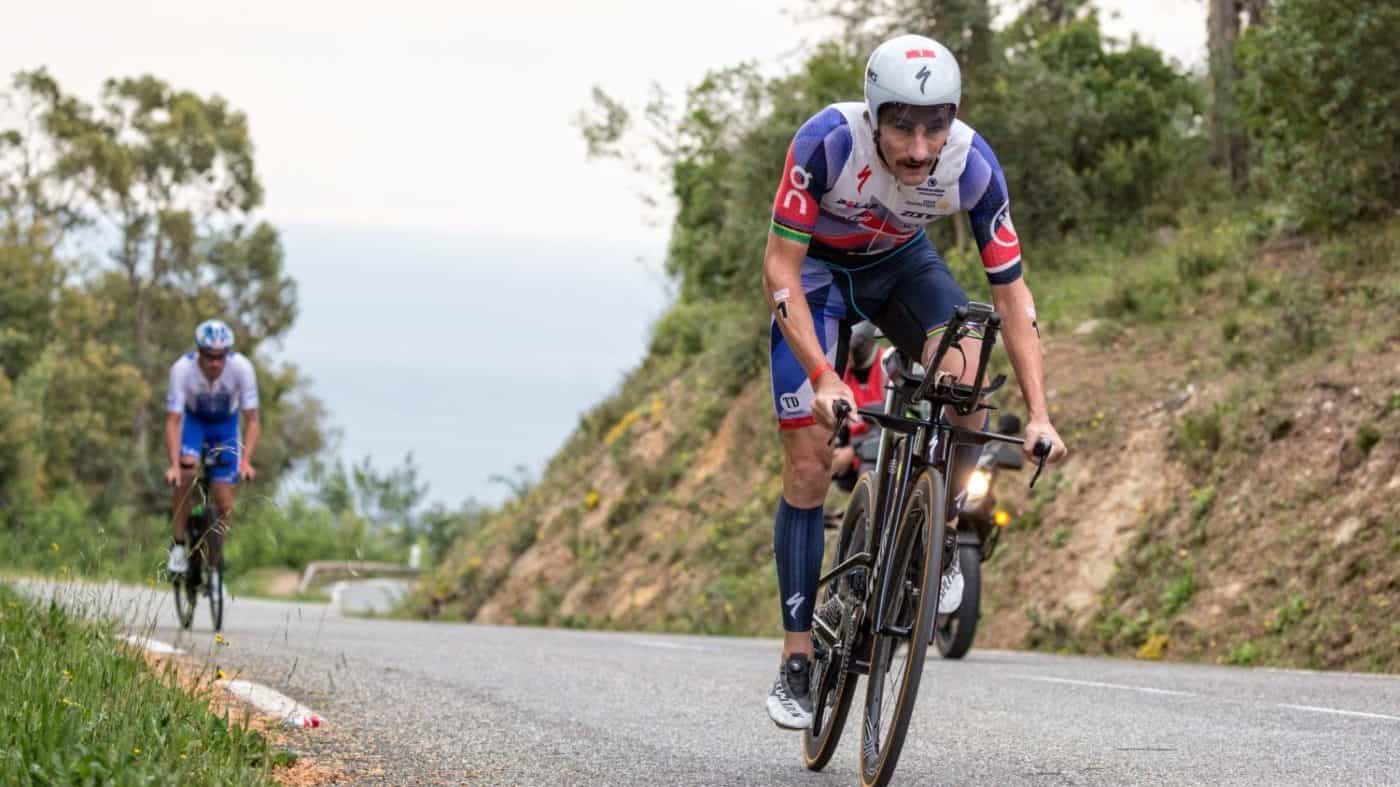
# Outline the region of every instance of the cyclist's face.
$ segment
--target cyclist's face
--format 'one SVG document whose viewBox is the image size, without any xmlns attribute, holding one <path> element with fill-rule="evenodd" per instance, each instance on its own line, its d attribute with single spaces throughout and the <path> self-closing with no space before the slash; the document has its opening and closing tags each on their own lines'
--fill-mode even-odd
<svg viewBox="0 0 1400 787">
<path fill-rule="evenodd" d="M 212 352 L 200 350 L 198 354 L 198 363 L 201 370 L 209 380 L 215 380 L 223 370 L 227 360 L 227 351 Z"/>
<path fill-rule="evenodd" d="M 926 181 L 949 135 L 953 113 L 951 106 L 945 105 L 938 107 L 916 107 L 890 106 L 882 109 L 878 143 L 884 160 L 901 183 L 908 186 L 920 185 Z"/>
</svg>

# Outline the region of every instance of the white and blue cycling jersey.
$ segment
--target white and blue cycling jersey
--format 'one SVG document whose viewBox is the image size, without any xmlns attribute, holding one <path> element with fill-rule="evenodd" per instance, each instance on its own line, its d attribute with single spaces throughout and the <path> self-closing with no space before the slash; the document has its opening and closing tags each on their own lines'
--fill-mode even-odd
<svg viewBox="0 0 1400 787">
<path fill-rule="evenodd" d="M 169 413 L 183 413 L 207 420 L 222 420 L 243 411 L 257 409 L 259 404 L 256 374 L 253 366 L 246 356 L 233 352 L 229 353 L 223 369 L 217 379 L 209 380 L 199 368 L 196 352 L 191 351 L 178 359 L 171 367 L 166 408 Z"/>
<path fill-rule="evenodd" d="M 808 255 L 844 267 L 861 267 L 903 248 L 934 220 L 963 211 L 968 212 L 987 278 L 993 284 L 1007 284 L 1021 277 L 1021 245 L 1011 221 L 1008 191 L 1001 166 L 988 143 L 968 125 L 956 119 L 927 182 L 916 186 L 905 186 L 882 164 L 863 102 L 847 102 L 830 105 L 803 124 L 791 143 L 774 203 L 772 231 L 781 237 L 809 244 Z"/>
</svg>

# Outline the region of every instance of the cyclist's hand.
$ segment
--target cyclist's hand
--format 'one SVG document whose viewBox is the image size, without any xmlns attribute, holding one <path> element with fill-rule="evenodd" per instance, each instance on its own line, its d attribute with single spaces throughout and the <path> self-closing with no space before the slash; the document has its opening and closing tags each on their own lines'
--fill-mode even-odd
<svg viewBox="0 0 1400 787">
<path fill-rule="evenodd" d="M 181 475 L 179 467 L 176 465 L 171 465 L 165 473 L 164 478 L 167 485 L 172 486 L 177 486 L 180 480 Z"/>
<path fill-rule="evenodd" d="M 1022 449 L 1026 457 L 1034 460 L 1033 452 L 1035 444 L 1043 437 L 1051 441 L 1052 449 L 1046 463 L 1055 463 L 1066 457 L 1068 452 L 1064 443 L 1051 423 L 1047 420 L 1031 420 L 1027 425 L 1025 431 L 1025 439 Z"/>
<path fill-rule="evenodd" d="M 849 387 L 833 371 L 827 371 L 818 379 L 812 409 L 814 417 L 818 423 L 828 430 L 833 429 L 836 421 L 834 406 L 836 401 L 843 400 L 852 408 L 847 418 L 847 423 L 860 423 L 861 419 L 854 408 L 855 398 Z"/>
<path fill-rule="evenodd" d="M 250 482 L 256 479 L 256 470 L 247 459 L 240 460 L 239 474 L 240 480 Z"/>
</svg>

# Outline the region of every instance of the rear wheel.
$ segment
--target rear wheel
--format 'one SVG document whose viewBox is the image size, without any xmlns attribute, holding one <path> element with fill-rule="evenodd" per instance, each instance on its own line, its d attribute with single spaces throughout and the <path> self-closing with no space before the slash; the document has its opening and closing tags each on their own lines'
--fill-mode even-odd
<svg viewBox="0 0 1400 787">
<path fill-rule="evenodd" d="M 935 644 L 940 654 L 947 659 L 960 659 L 968 652 L 973 642 L 980 613 L 980 565 L 982 558 L 981 550 L 976 545 L 960 545 L 958 558 L 964 582 L 964 590 L 961 604 L 957 611 L 949 615 L 940 616 L 935 631 Z"/>
<path fill-rule="evenodd" d="M 906 631 L 902 633 L 876 633 L 867 681 L 861 751 L 861 782 L 864 787 L 889 784 L 895 770 L 915 704 L 938 599 L 945 526 L 942 476 L 930 467 L 920 470 L 910 487 L 909 498 L 896 521 L 899 528 L 893 551 L 883 568 L 891 588 L 886 624 Z"/>
<path fill-rule="evenodd" d="M 813 693 L 813 724 L 803 735 L 804 762 L 809 770 L 820 770 L 829 762 L 840 740 L 855 691 L 855 676 L 848 672 L 849 650 L 855 637 L 856 626 L 850 625 L 851 614 L 847 612 L 842 616 L 843 624 L 838 633 L 841 639 L 827 645 L 825 658 L 818 660 Z M 873 480 L 871 474 L 862 474 L 855 486 L 842 519 L 837 541 L 828 570 L 863 549 L 873 506 Z M 823 605 L 838 596 L 844 598 L 843 612 L 851 606 L 854 588 L 859 587 L 863 593 L 863 572 L 855 571 L 829 582 L 820 595 Z"/>
</svg>

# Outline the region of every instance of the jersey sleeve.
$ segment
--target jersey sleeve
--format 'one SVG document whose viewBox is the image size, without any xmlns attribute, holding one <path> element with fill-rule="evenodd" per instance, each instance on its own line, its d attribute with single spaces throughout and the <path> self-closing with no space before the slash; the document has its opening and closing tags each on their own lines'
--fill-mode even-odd
<svg viewBox="0 0 1400 787">
<path fill-rule="evenodd" d="M 183 380 L 183 357 L 173 364 L 170 371 L 166 404 L 167 413 L 179 413 L 184 410 L 185 404 Z"/>
<path fill-rule="evenodd" d="M 809 242 L 817 221 L 822 197 L 828 192 L 850 157 L 851 147 L 850 129 L 844 116 L 836 107 L 828 107 L 804 123 L 790 144 L 775 198 L 771 231 L 781 237 L 805 243 Z"/>
<path fill-rule="evenodd" d="M 241 362 L 239 366 L 239 410 L 243 411 L 259 409 L 259 398 L 255 368 L 248 358 L 239 354 L 238 358 Z"/>
<path fill-rule="evenodd" d="M 1020 240 L 1011 221 L 1009 195 L 1003 171 L 993 151 L 979 134 L 974 136 L 966 167 L 960 180 L 959 189 L 965 200 L 963 204 L 970 206 L 968 213 L 985 272 L 990 283 L 994 285 L 1011 283 L 1022 276 Z"/>
</svg>

